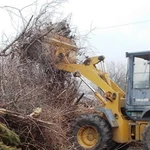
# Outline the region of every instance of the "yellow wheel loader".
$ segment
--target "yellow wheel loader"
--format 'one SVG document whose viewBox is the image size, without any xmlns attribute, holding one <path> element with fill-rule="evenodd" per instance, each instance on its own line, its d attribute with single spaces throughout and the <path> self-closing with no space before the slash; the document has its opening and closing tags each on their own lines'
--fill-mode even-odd
<svg viewBox="0 0 150 150">
<path fill-rule="evenodd" d="M 150 150 L 150 128 L 149 124 L 150 118 L 150 51 L 130 53 L 126 53 L 126 57 L 128 58 L 127 79 L 127 94 L 117 85 L 110 79 L 108 75 L 105 71 L 104 62 L 104 56 L 99 56 L 88 58 L 81 64 L 77 63 L 76 60 L 77 47 L 73 41 L 67 38 L 58 36 L 47 40 L 47 43 L 53 44 L 58 48 L 55 52 L 56 60 L 56 66 L 58 69 L 73 73 L 75 77 L 79 77 L 82 81 L 86 83 L 88 87 L 92 90 L 94 94 L 100 101 L 103 107 L 95 107 L 96 111 L 98 111 L 103 115 L 91 114 L 84 114 L 77 118 L 72 126 L 72 139 L 75 145 L 78 150 L 97 150 L 110 149 L 112 146 L 112 142 L 123 143 L 137 142 L 137 143 L 141 142 L 144 150 Z M 94 90 L 91 86 L 87 84 L 84 78 L 86 78 L 96 85 L 100 88 L 103 94 L 101 94 Z M 100 63 L 102 65 L 101 69 L 99 69 L 95 66 Z"/>
</svg>

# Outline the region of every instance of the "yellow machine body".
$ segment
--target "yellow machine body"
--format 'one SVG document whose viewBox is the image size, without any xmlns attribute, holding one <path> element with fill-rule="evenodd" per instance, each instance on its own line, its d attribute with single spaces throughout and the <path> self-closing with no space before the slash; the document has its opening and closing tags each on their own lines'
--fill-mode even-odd
<svg viewBox="0 0 150 150">
<path fill-rule="evenodd" d="M 96 97 L 100 100 L 100 102 L 104 108 L 109 109 L 110 109 L 115 117 L 119 127 L 115 127 L 111 130 L 113 130 L 113 140 L 119 143 L 123 143 L 128 142 L 133 140 L 141 140 L 142 138 L 142 134 L 146 125 L 149 123 L 144 121 L 139 122 L 135 122 L 131 120 L 129 120 L 122 114 L 121 109 L 124 105 L 125 101 L 125 92 L 109 78 L 108 74 L 103 70 L 101 70 L 97 69 L 96 64 L 101 63 L 103 64 L 104 57 L 102 56 L 98 57 L 94 57 L 88 58 L 81 64 L 76 63 L 76 56 L 78 49 L 73 41 L 67 38 L 58 36 L 48 40 L 47 43 L 55 44 L 53 45 L 57 46 L 57 49 L 55 54 L 56 56 L 56 66 L 58 69 L 73 73 L 77 71 L 82 75 L 99 87 L 104 93 L 104 96 L 102 96 L 98 93 L 96 92 L 94 93 Z M 105 115 L 103 117 L 107 119 Z M 104 65 L 102 68 L 104 69 Z"/>
</svg>

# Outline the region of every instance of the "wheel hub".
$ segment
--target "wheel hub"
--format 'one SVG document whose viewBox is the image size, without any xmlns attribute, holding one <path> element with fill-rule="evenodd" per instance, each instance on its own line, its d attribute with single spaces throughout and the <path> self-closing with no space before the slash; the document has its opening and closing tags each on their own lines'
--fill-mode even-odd
<svg viewBox="0 0 150 150">
<path fill-rule="evenodd" d="M 87 138 L 89 141 L 93 141 L 94 139 L 94 135 L 91 133 L 90 132 L 87 136 Z"/>
<path fill-rule="evenodd" d="M 91 126 L 83 126 L 85 127 L 81 127 L 79 130 L 77 134 L 77 138 L 78 142 L 82 147 L 87 148 L 91 148 L 95 146 L 97 144 L 99 137 L 97 130 L 93 127 Z"/>
</svg>

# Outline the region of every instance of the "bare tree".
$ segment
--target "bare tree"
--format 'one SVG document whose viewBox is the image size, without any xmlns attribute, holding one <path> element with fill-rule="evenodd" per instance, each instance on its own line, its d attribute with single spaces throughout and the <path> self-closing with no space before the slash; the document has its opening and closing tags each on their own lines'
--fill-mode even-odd
<svg viewBox="0 0 150 150">
<path fill-rule="evenodd" d="M 127 67 L 126 69 L 126 64 L 122 62 L 118 62 L 113 61 L 106 63 L 107 69 L 107 71 L 111 79 L 121 88 L 125 91 L 126 91 L 126 73 Z"/>
</svg>

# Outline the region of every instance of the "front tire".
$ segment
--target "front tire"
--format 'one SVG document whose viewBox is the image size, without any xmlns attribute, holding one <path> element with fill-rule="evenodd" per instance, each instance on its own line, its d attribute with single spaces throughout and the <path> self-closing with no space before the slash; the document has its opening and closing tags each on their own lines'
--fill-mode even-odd
<svg viewBox="0 0 150 150">
<path fill-rule="evenodd" d="M 76 149 L 79 150 L 105 150 L 110 148 L 111 147 L 112 139 L 112 135 L 111 128 L 107 121 L 105 120 L 101 117 L 97 115 L 93 114 L 89 114 L 85 115 L 82 115 L 76 119 L 72 126 L 72 134 L 71 132 L 72 138 L 72 142 L 73 142 Z"/>
</svg>

